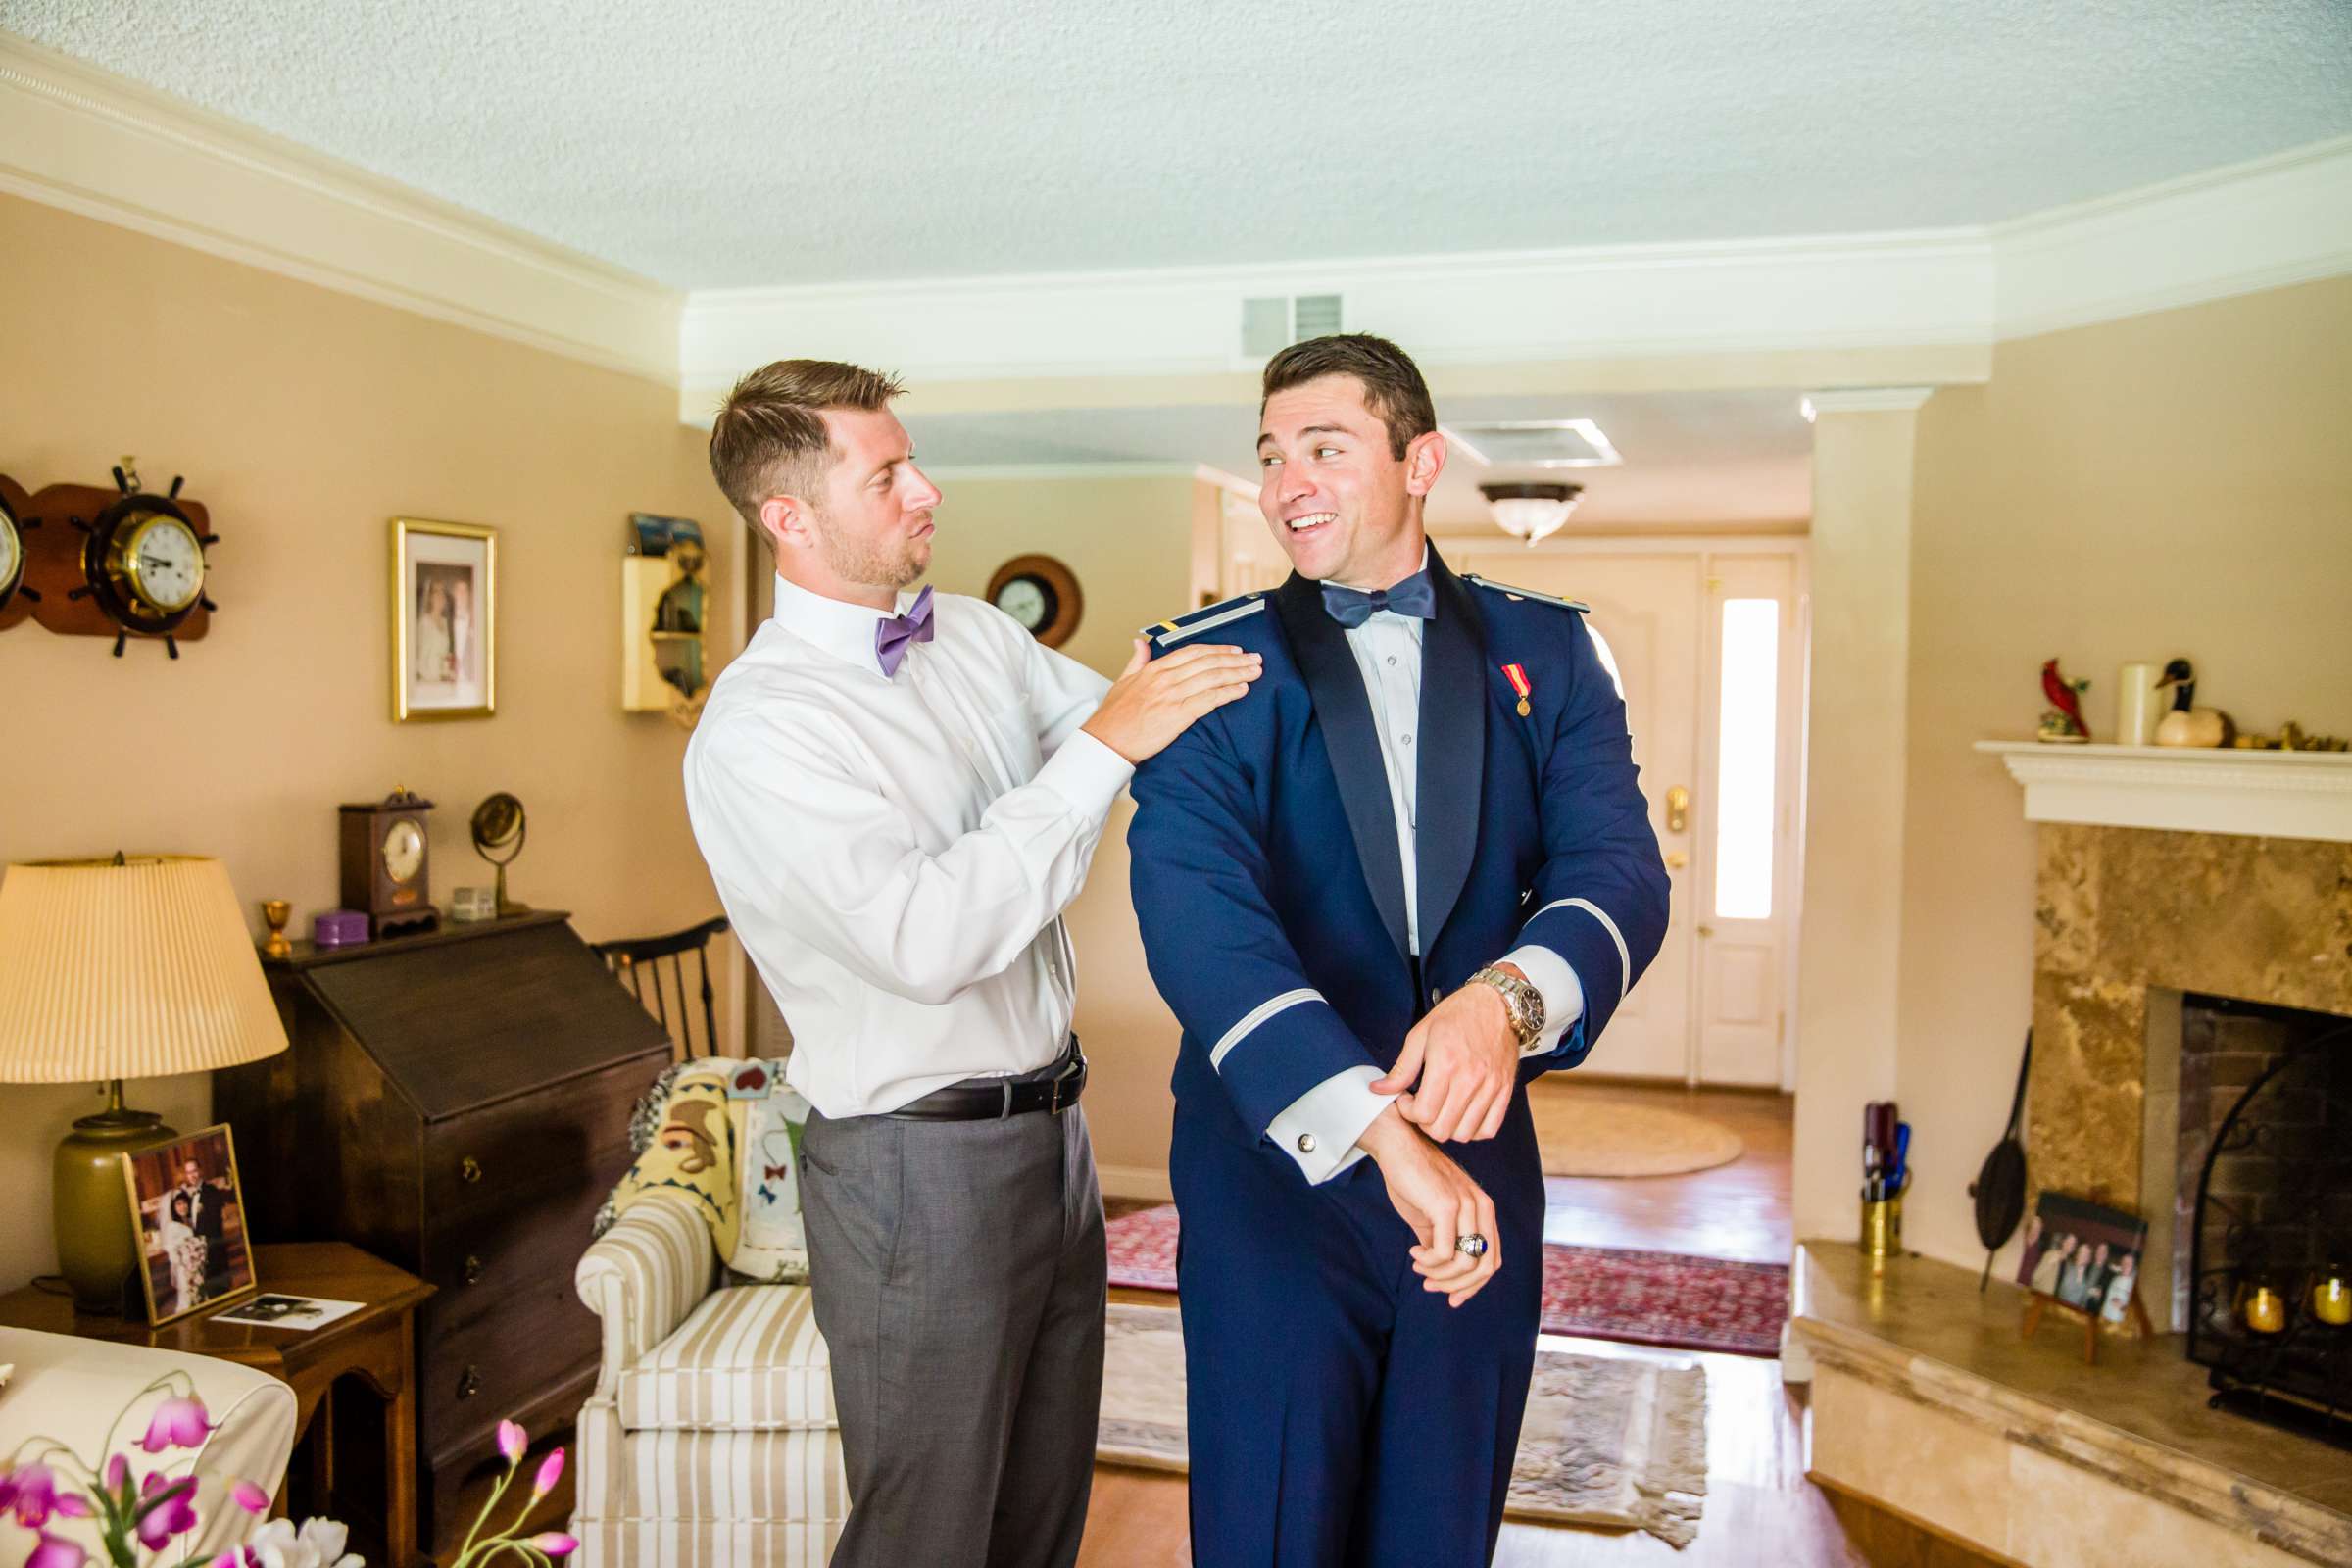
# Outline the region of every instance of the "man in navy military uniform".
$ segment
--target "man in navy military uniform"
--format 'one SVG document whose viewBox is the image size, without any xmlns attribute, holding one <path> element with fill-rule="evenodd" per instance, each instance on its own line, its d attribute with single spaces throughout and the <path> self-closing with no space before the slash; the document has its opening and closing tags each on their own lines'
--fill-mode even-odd
<svg viewBox="0 0 2352 1568">
<path fill-rule="evenodd" d="M 1410 359 L 1385 339 L 1350 334 L 1295 344 L 1265 367 L 1259 505 L 1297 569 L 1284 584 L 1150 629 L 1158 653 L 1206 632 L 1263 655 L 1263 675 L 1247 698 L 1208 715 L 1136 773 L 1132 885 L 1152 976 L 1183 1025 L 1170 1175 L 1183 1219 L 1178 1281 L 1188 1356 L 1194 1560 L 1219 1568 L 1486 1564 L 1499 1530 L 1539 1329 L 1544 1185 L 1524 1081 L 1582 1060 L 1661 943 L 1668 884 L 1640 791 L 1622 699 L 1577 605 L 1454 575 L 1426 544 L 1422 509 L 1446 455 L 1426 385 Z"/>
</svg>

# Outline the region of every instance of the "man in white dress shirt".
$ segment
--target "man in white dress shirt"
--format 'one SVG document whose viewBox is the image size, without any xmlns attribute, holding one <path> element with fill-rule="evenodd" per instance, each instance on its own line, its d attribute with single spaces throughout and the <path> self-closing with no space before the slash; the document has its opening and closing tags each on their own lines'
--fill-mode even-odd
<svg viewBox="0 0 2352 1568">
<path fill-rule="evenodd" d="M 856 1568 L 1023 1568 L 1075 1562 L 1089 1494 L 1101 1383 L 1105 1269 L 1102 1206 L 1079 1098 L 1086 1070 L 1072 1034 L 1075 971 L 1061 913 L 1079 890 L 1112 804 L 1134 769 L 1202 714 L 1247 693 L 1259 661 L 1229 646 L 1147 663 L 1142 646 L 1115 684 L 1049 649 L 989 604 L 960 596 L 905 593 L 927 568 L 939 493 L 915 466 L 910 440 L 889 408 L 897 382 L 845 364 L 785 360 L 739 382 L 714 424 L 710 456 L 719 486 L 775 555 L 775 612 L 715 682 L 685 760 L 686 796 L 694 830 L 734 927 L 795 1034 L 786 1079 L 814 1105 L 802 1153 L 815 1315 L 828 1344 L 853 1507 L 831 1561 Z"/>
</svg>

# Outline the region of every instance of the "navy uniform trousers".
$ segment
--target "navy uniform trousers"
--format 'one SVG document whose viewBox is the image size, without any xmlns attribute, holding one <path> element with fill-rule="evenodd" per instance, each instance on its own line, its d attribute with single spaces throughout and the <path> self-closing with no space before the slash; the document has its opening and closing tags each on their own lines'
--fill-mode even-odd
<svg viewBox="0 0 2352 1568">
<path fill-rule="evenodd" d="M 1532 1367 L 1540 1309 L 1543 1182 L 1526 1097 L 1518 1091 L 1497 1138 L 1446 1148 L 1496 1202 L 1502 1270 L 1461 1309 L 1424 1290 L 1407 1253 L 1414 1241 L 1369 1159 L 1336 1172 L 1267 1133 L 1306 1092 L 1345 1072 L 1376 1077 L 1435 1001 L 1525 941 L 1551 948 L 1577 972 L 1587 1010 L 1551 1053 L 1522 1062 L 1521 1080 L 1581 1060 L 1656 950 L 1666 925 L 1667 883 L 1633 763 L 1623 703 L 1575 606 L 1456 576 L 1432 555 L 1437 615 L 1424 625 L 1415 848 L 1421 956 L 1408 954 L 1401 865 L 1370 704 L 1345 635 L 1303 578 L 1163 624 L 1153 643 L 1163 653 L 1195 637 L 1261 652 L 1264 672 L 1247 697 L 1210 714 L 1137 772 L 1130 843 L 1134 896 L 1153 979 L 1182 1023 L 1171 1174 L 1183 1220 L 1179 1282 L 1188 1363 L 1194 1560 L 1217 1568 L 1437 1568 L 1489 1562 L 1498 1531 Z"/>
</svg>

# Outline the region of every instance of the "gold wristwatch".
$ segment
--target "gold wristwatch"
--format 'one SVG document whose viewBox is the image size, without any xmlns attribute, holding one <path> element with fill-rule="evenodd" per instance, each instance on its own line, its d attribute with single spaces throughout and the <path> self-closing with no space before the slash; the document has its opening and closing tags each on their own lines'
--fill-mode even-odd
<svg viewBox="0 0 2352 1568">
<path fill-rule="evenodd" d="M 1467 983 L 1488 985 L 1502 997 L 1520 1051 L 1525 1052 L 1542 1034 L 1545 1019 L 1545 1006 L 1540 991 L 1530 982 L 1494 966 L 1488 966 L 1474 973 Z"/>
</svg>

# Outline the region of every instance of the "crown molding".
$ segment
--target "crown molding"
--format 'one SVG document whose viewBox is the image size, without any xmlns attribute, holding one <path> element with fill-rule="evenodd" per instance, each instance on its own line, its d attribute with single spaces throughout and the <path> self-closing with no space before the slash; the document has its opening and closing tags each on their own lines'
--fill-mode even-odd
<svg viewBox="0 0 2352 1568">
<path fill-rule="evenodd" d="M 2014 339 L 2352 272 L 2352 136 L 2347 136 L 1997 224 L 1988 229 L 1997 256 L 1996 314 L 2000 337 Z"/>
<path fill-rule="evenodd" d="M 612 368 L 674 384 L 682 293 L 11 36 L 0 33 L 0 190 L 221 257 Z"/>
<path fill-rule="evenodd" d="M 1806 392 L 1801 401 L 1802 411 L 1809 423 L 1820 414 L 1893 412 L 1914 412 L 1923 406 L 1936 390 L 1933 385 L 1913 386 L 1880 386 L 1817 389 Z"/>
</svg>

